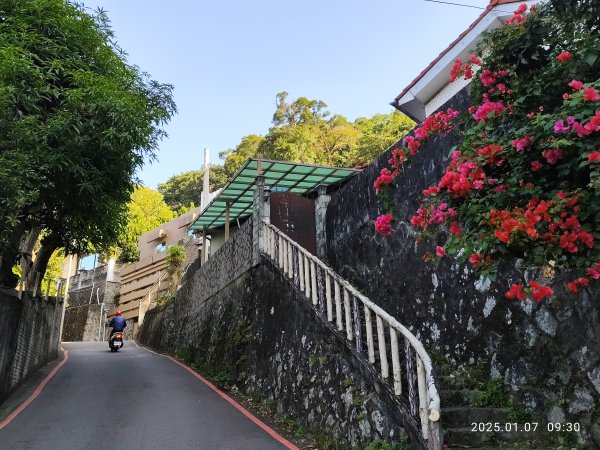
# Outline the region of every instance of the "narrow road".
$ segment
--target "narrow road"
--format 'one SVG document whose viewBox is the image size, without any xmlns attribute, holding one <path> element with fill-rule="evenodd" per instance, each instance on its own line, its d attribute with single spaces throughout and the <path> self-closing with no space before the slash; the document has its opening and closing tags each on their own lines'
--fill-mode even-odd
<svg viewBox="0 0 600 450">
<path fill-rule="evenodd" d="M 69 359 L 34 401 L 0 431 L 0 449 L 68 450 L 73 449 L 178 449 L 279 450 L 287 448 L 235 408 L 193 375 L 171 360 L 134 345 L 131 341 L 126 341 L 123 349 L 116 353 L 110 353 L 107 343 L 72 343 L 63 345 L 69 353 Z"/>
</svg>

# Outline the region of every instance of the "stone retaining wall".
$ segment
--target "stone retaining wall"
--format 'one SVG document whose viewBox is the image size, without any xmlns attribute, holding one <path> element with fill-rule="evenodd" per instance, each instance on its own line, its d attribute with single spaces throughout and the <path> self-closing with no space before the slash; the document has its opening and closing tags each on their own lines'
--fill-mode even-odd
<svg viewBox="0 0 600 450">
<path fill-rule="evenodd" d="M 557 274 L 552 284 L 556 294 L 554 298 L 542 303 L 509 301 L 503 296 L 511 283 L 524 283 L 539 276 L 536 270 L 523 270 L 517 261 L 500 268 L 497 282 L 492 283 L 473 274 L 469 264 L 461 264 L 447 256 L 433 264 L 423 262 L 423 247 L 417 245 L 409 222 L 419 205 L 422 190 L 438 180 L 445 170 L 452 147 L 457 143 L 457 135 L 435 137 L 422 148 L 400 178 L 397 188 L 393 192 L 398 210 L 393 235 L 388 238 L 375 234 L 373 222 L 379 211 L 373 183 L 391 155 L 389 150 L 333 195 L 327 211 L 328 261 L 335 270 L 402 323 L 421 339 L 438 364 L 472 373 L 481 373 L 483 380 L 501 376 L 507 388 L 542 422 L 580 421 L 583 431 L 578 438 L 600 448 L 600 296 L 598 291 L 585 290 L 579 295 L 570 294 L 564 287 L 569 274 Z M 455 109 L 464 109 L 468 105 L 465 91 L 450 102 Z"/>
<path fill-rule="evenodd" d="M 62 312 L 62 301 L 52 297 L 45 300 L 41 297 L 32 298 L 29 293 L 23 293 L 22 298 L 18 298 L 14 291 L 0 291 L 0 403 L 8 396 L 30 372 L 34 371 L 57 357 L 59 342 L 59 330 Z"/>
</svg>

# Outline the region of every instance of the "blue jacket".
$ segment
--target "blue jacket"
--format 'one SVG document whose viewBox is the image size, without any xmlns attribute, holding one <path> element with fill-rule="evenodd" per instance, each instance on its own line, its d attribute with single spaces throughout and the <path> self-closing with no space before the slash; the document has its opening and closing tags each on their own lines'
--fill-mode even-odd
<svg viewBox="0 0 600 450">
<path fill-rule="evenodd" d="M 113 328 L 113 331 L 123 331 L 127 324 L 125 319 L 121 316 L 116 316 L 111 319 L 109 326 Z"/>
</svg>

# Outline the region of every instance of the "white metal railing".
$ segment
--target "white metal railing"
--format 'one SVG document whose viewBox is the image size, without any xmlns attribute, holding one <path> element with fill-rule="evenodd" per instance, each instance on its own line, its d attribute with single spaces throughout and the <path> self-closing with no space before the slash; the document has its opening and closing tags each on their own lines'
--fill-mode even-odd
<svg viewBox="0 0 600 450">
<path fill-rule="evenodd" d="M 324 263 L 272 225 L 263 220 L 261 228 L 261 251 L 271 259 L 282 271 L 285 277 L 299 288 L 316 309 L 330 322 L 335 324 L 339 332 L 344 332 L 347 340 L 354 343 L 355 350 L 362 354 L 378 371 L 383 379 L 390 384 L 396 396 L 401 397 L 406 390 L 411 416 L 419 423 L 422 436 L 430 450 L 438 450 L 442 448 L 440 419 L 440 399 L 437 389 L 431 360 L 420 341 L 405 327 L 380 307 L 371 301 L 338 275 Z M 399 345 L 399 337 L 404 337 L 404 346 Z"/>
</svg>

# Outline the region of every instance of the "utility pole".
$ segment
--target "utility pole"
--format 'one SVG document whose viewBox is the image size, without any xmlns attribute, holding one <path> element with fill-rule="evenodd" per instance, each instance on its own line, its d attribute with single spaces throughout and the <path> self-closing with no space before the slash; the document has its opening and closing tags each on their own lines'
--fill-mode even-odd
<svg viewBox="0 0 600 450">
<path fill-rule="evenodd" d="M 203 183 L 203 187 L 201 203 L 201 210 L 205 209 L 208 205 L 209 201 L 209 174 L 210 170 L 209 153 L 209 149 L 204 147 L 204 164 Z"/>
<path fill-rule="evenodd" d="M 69 260 L 69 265 L 68 267 L 66 283 L 64 295 L 62 309 L 62 313 L 60 325 L 59 334 L 58 350 L 60 351 L 61 347 L 62 340 L 62 336 L 65 316 L 66 304 L 68 297 L 69 288 L 71 275 L 71 271 L 73 260 L 73 256 L 71 253 Z"/>
</svg>

